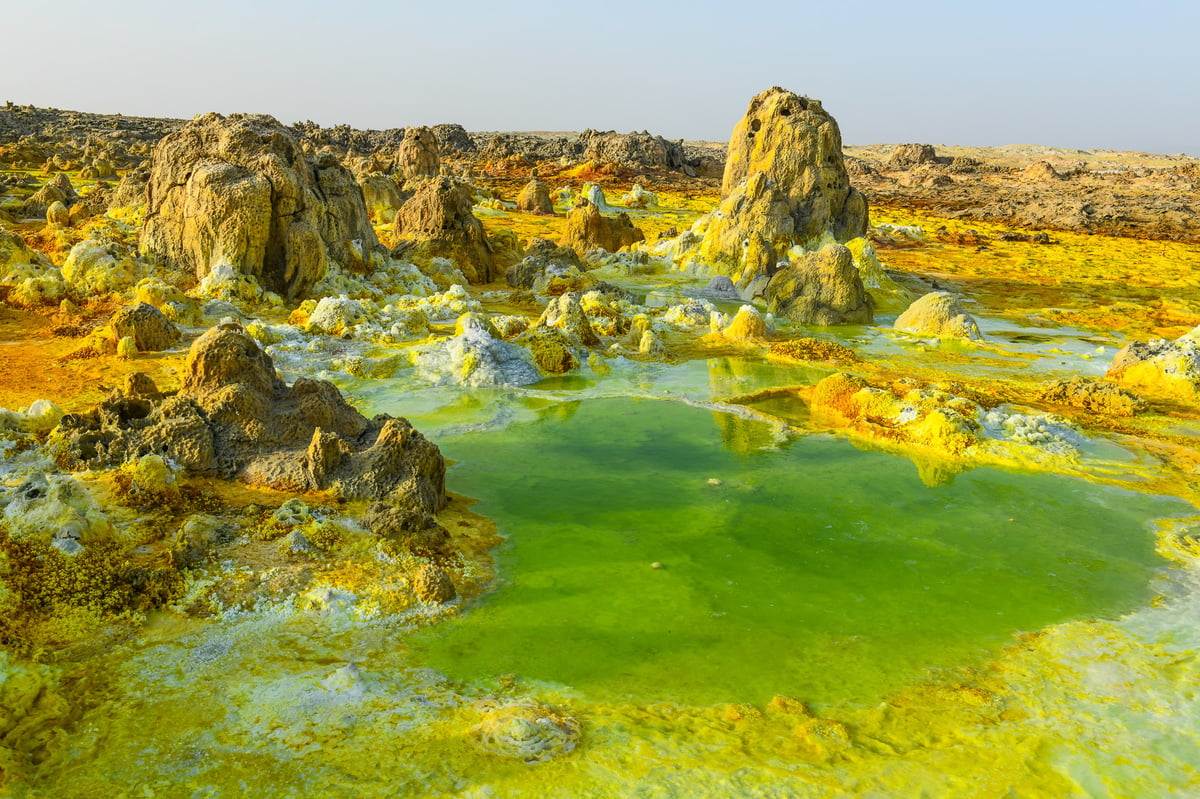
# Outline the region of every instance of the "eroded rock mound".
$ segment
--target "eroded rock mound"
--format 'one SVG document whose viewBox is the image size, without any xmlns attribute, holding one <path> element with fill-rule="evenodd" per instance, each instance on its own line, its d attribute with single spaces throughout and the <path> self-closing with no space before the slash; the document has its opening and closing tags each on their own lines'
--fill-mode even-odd
<svg viewBox="0 0 1200 799">
<path fill-rule="evenodd" d="M 1089 412 L 1118 417 L 1131 417 L 1145 410 L 1148 406 L 1144 399 L 1112 383 L 1079 377 L 1073 377 L 1068 379 L 1055 381 L 1046 387 L 1039 396 L 1042 401 L 1062 406 L 1081 409 Z"/>
<path fill-rule="evenodd" d="M 574 249 L 564 246 L 558 246 L 546 239 L 534 239 L 522 261 L 508 268 L 505 274 L 506 281 L 511 287 L 530 290 L 538 294 L 558 295 L 571 291 L 580 292 L 594 287 L 598 281 L 586 271 L 585 266 Z"/>
<path fill-rule="evenodd" d="M 404 136 L 396 152 L 396 171 L 405 180 L 437 176 L 440 172 L 440 152 L 438 139 L 433 130 L 428 127 L 410 127 L 405 129 Z"/>
<path fill-rule="evenodd" d="M 146 187 L 149 181 L 149 171 L 144 169 L 136 169 L 128 172 L 121 178 L 109 199 L 109 209 L 140 205 L 145 202 Z"/>
<path fill-rule="evenodd" d="M 374 219 L 384 221 L 394 219 L 395 215 L 407 197 L 396 183 L 391 176 L 377 172 L 361 175 L 358 180 L 363 192 L 365 204 L 369 213 Z"/>
<path fill-rule="evenodd" d="M 488 283 L 496 276 L 495 259 L 481 223 L 473 214 L 473 198 L 467 187 L 445 176 L 424 182 L 412 197 L 403 204 L 394 219 L 394 232 L 405 240 L 396 250 L 397 255 L 409 255 L 408 250 L 415 245 L 419 257 L 442 257 L 452 259 L 471 283 Z"/>
<path fill-rule="evenodd" d="M 897 145 L 891 153 L 888 161 L 889 165 L 904 168 L 938 162 L 935 148 L 931 144 L 911 143 Z"/>
<path fill-rule="evenodd" d="M 325 274 L 330 258 L 350 268 L 370 259 L 377 245 L 358 184 L 332 153 L 323 152 L 310 161 L 291 132 L 270 116 L 205 114 L 194 119 L 182 129 L 163 138 L 154 151 L 146 191 L 146 215 L 140 245 L 143 255 L 171 267 L 191 271 L 200 279 L 218 265 L 227 264 L 255 278 L 261 286 L 290 299 L 303 296 Z"/>
<path fill-rule="evenodd" d="M 133 339 L 137 350 L 143 352 L 153 352 L 165 350 L 174 345 L 182 337 L 179 328 L 158 309 L 141 301 L 135 305 L 121 308 L 112 316 L 109 325 L 112 335 L 118 340 L 128 337 Z"/>
<path fill-rule="evenodd" d="M 974 318 L 959 306 L 958 298 L 948 292 L 937 291 L 924 295 L 911 304 L 896 320 L 893 327 L 897 330 L 918 335 L 943 336 L 977 340 L 982 339 L 982 335 Z"/>
<path fill-rule="evenodd" d="M 632 223 L 628 215 L 622 212 L 613 217 L 604 217 L 598 207 L 585 199 L 581 199 L 578 203 L 567 215 L 565 232 L 560 244 L 582 251 L 600 248 L 610 252 L 614 252 L 645 239 L 644 233 Z"/>
<path fill-rule="evenodd" d="M 841 245 L 831 243 L 814 252 L 808 252 L 773 275 L 766 287 L 765 298 L 770 312 L 801 324 L 814 325 L 867 324 L 873 321 L 873 303 L 866 291 L 849 249 Z"/>
<path fill-rule="evenodd" d="M 864 235 L 867 224 L 867 205 L 862 195 L 850 186 L 843 159 L 841 134 L 836 121 L 822 107 L 820 101 L 799 96 L 776 86 L 755 97 L 731 135 L 721 193 L 727 197 L 743 182 L 759 171 L 764 173 L 786 197 L 794 223 L 795 234 L 802 244 L 830 232 L 841 242 Z"/>
<path fill-rule="evenodd" d="M 525 212 L 550 215 L 554 213 L 553 205 L 547 185 L 535 176 L 522 190 L 517 197 L 517 209 Z"/>
<path fill-rule="evenodd" d="M 1063 176 L 1048 162 L 1043 160 L 1030 165 L 1021 172 L 1021 179 L 1027 182 L 1041 182 L 1062 180 Z"/>
<path fill-rule="evenodd" d="M 645 131 L 619 135 L 613 131 L 602 132 L 588 129 L 580 135 L 586 160 L 613 163 L 632 168 L 657 167 L 676 170 L 685 166 L 686 160 L 681 141 L 671 141 Z"/>
<path fill-rule="evenodd" d="M 477 148 L 471 136 L 460 123 L 445 123 L 436 125 L 432 129 L 436 135 L 440 151 L 444 153 L 474 153 Z"/>
<path fill-rule="evenodd" d="M 326 490 L 343 499 L 369 498 L 385 500 L 431 514 L 445 504 L 445 465 L 439 450 L 404 419 L 381 415 L 369 420 L 350 407 L 331 383 L 301 378 L 289 387 L 276 374 L 272 361 L 238 323 L 225 323 L 206 332 L 192 344 L 185 364 L 182 388 L 173 396 L 162 396 L 143 374 L 88 413 L 65 415 L 52 436 L 51 447 L 62 464 L 73 467 L 116 466 L 148 453 L 163 455 L 193 474 L 212 474 L 290 491 Z"/>
</svg>

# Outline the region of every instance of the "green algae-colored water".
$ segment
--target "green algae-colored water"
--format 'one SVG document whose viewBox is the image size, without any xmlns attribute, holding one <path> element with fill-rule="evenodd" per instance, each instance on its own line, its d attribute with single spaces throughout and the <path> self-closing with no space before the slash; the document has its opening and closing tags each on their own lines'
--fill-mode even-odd
<svg viewBox="0 0 1200 799">
<path fill-rule="evenodd" d="M 507 674 L 563 685 L 589 699 L 704 704 L 725 701 L 762 702 L 779 692 L 822 705 L 871 702 L 932 670 L 978 664 L 1019 632 L 1071 619 L 1115 616 L 1148 602 L 1157 559 L 1150 520 L 1180 512 L 1184 504 L 1058 476 L 976 468 L 937 488 L 924 485 L 911 462 L 827 436 L 808 436 L 763 449 L 773 438 L 766 424 L 670 401 L 602 399 L 549 407 L 536 422 L 440 439 L 443 451 L 457 462 L 449 479 L 458 491 L 482 499 L 477 510 L 497 520 L 508 540 L 500 553 L 502 585 L 459 618 L 416 637 L 418 659 L 456 679 L 488 679 Z"/>
</svg>

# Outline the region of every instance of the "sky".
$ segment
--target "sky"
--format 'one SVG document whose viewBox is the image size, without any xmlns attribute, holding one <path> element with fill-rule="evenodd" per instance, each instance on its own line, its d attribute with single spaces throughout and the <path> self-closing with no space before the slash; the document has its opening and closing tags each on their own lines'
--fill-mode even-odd
<svg viewBox="0 0 1200 799">
<path fill-rule="evenodd" d="M 5 69 L 0 74 L 0 101 L 91 112 L 186 118 L 209 111 L 270 113 L 286 124 L 303 120 L 375 129 L 457 121 L 469 130 L 645 130 L 671 138 L 725 141 L 753 95 L 775 84 L 819 100 L 838 121 L 846 144 L 917 142 L 985 146 L 1023 144 L 1200 155 L 1200 4 L 1190 0 L 991 2 L 915 0 L 885 3 L 872 0 L 675 2 L 611 0 L 409 2 L 278 0 L 130 0 L 4 1 L 0 11 Z"/>
</svg>

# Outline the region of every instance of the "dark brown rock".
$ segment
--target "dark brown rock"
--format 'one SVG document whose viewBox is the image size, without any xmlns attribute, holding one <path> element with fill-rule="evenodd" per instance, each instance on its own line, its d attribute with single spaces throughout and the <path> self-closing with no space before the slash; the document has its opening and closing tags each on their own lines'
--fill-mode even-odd
<svg viewBox="0 0 1200 799">
<path fill-rule="evenodd" d="M 436 512 L 445 502 L 445 464 L 438 449 L 405 420 L 381 415 L 369 420 L 350 407 L 331 383 L 300 378 L 290 387 L 276 376 L 272 361 L 239 325 L 230 323 L 209 330 L 193 343 L 185 364 L 183 386 L 177 395 L 158 401 L 148 387 L 138 385 L 136 398 L 118 393 L 87 414 L 66 416 L 52 438 L 51 449 L 65 466 L 117 465 L 151 452 L 168 456 L 191 472 L 217 475 L 284 490 L 326 490 L 343 499 L 384 499 L 428 513 Z"/>
</svg>

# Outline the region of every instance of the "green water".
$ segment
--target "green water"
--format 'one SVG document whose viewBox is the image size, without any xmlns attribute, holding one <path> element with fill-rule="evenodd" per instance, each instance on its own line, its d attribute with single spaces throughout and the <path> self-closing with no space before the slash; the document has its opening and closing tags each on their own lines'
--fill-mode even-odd
<svg viewBox="0 0 1200 799">
<path fill-rule="evenodd" d="M 1018 632 L 1070 619 L 1115 616 L 1149 601 L 1156 558 L 1150 520 L 1184 511 L 1184 504 L 1060 477 L 975 468 L 948 485 L 927 487 L 909 461 L 824 436 L 807 436 L 770 449 L 771 433 L 765 424 L 674 402 L 628 399 L 601 399 L 550 407 L 535 422 L 439 439 L 445 454 L 458 462 L 447 481 L 456 491 L 482 499 L 476 509 L 496 520 L 508 540 L 499 553 L 503 584 L 457 619 L 417 636 L 416 658 L 456 679 L 489 679 L 505 674 L 564 685 L 589 699 L 685 702 L 762 701 L 783 692 L 821 705 L 871 702 L 932 670 L 979 663 Z"/>
</svg>

